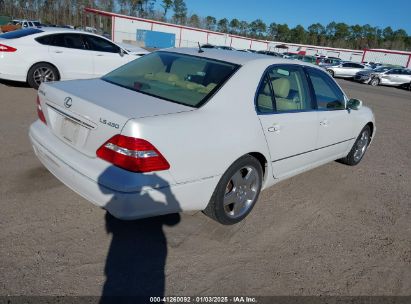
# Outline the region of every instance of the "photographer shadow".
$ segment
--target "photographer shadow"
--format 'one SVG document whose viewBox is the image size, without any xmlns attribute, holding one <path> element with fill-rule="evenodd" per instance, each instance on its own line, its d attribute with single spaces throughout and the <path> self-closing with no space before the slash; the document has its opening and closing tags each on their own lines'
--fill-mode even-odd
<svg viewBox="0 0 411 304">
<path fill-rule="evenodd" d="M 107 233 L 112 234 L 112 239 L 107 256 L 105 267 L 106 280 L 103 289 L 100 303 L 105 303 L 134 302 L 130 297 L 143 296 L 163 296 L 165 289 L 165 267 L 167 255 L 167 240 L 162 226 L 176 226 L 180 221 L 180 215 L 177 213 L 138 220 L 126 221 L 117 219 L 107 212 L 105 218 Z M 154 174 L 153 179 L 155 185 L 163 185 L 155 190 L 164 195 L 166 203 L 155 201 L 148 192 L 136 190 L 136 199 L 133 203 L 137 204 L 141 201 L 147 201 L 155 209 L 171 208 L 172 210 L 181 211 L 179 205 L 168 184 L 158 175 Z M 104 174 L 110 174 L 110 167 L 100 176 L 99 183 L 104 180 Z M 101 192 L 111 194 L 106 187 L 100 186 Z M 116 204 L 116 198 L 112 197 L 107 206 L 111 204 Z"/>
</svg>

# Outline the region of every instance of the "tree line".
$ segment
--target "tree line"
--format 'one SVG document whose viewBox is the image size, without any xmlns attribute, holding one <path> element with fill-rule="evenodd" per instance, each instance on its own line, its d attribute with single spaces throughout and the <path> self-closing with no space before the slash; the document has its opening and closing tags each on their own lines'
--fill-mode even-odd
<svg viewBox="0 0 411 304">
<path fill-rule="evenodd" d="M 286 24 L 279 24 L 274 22 L 267 24 L 260 19 L 249 22 L 235 18 L 230 20 L 226 18 L 218 19 L 212 16 L 202 16 L 195 14 L 189 14 L 184 0 L 44 0 L 0 0 L 0 15 L 7 15 L 15 18 L 38 19 L 45 23 L 83 26 L 88 22 L 83 10 L 86 6 L 133 16 L 168 22 L 183 25 L 265 40 L 279 41 L 289 43 L 305 44 L 343 48 L 361 49 L 368 48 L 382 48 L 402 50 L 411 50 L 411 38 L 404 29 L 393 29 L 389 27 L 382 28 L 369 25 L 351 25 L 341 22 L 332 22 L 326 25 L 315 23 L 305 28 L 301 24 L 291 28 Z"/>
</svg>

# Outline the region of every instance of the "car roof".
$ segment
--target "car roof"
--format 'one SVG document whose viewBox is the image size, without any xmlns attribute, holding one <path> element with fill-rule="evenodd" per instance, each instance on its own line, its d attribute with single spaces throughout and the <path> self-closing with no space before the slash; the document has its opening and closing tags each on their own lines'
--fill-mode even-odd
<svg viewBox="0 0 411 304">
<path fill-rule="evenodd" d="M 311 64 L 303 62 L 264 55 L 265 54 L 252 53 L 236 51 L 229 51 L 218 49 L 203 49 L 203 52 L 199 53 L 199 48 L 169 48 L 161 50 L 162 51 L 178 53 L 211 59 L 232 63 L 240 65 L 244 65 L 251 62 L 260 61 L 266 61 L 268 65 L 271 64 L 297 64 L 303 66 L 317 67 Z"/>
<path fill-rule="evenodd" d="M 85 34 L 99 37 L 104 38 L 106 38 L 100 35 L 99 35 L 89 32 L 81 30 L 72 29 L 68 28 L 48 27 L 42 27 L 38 29 L 42 31 L 42 32 L 31 35 L 34 37 L 33 38 L 42 36 L 48 34 L 57 34 L 72 33 Z M 21 29 L 24 30 L 26 29 Z"/>
</svg>

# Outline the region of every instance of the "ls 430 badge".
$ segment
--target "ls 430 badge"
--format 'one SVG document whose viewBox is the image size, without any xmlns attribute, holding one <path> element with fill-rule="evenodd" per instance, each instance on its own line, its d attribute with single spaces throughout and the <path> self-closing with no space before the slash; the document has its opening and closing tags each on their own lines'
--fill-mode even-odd
<svg viewBox="0 0 411 304">
<path fill-rule="evenodd" d="M 105 119 L 101 118 L 99 119 L 100 123 L 107 125 L 114 128 L 119 129 L 120 127 L 120 125 L 116 123 L 108 121 Z"/>
</svg>

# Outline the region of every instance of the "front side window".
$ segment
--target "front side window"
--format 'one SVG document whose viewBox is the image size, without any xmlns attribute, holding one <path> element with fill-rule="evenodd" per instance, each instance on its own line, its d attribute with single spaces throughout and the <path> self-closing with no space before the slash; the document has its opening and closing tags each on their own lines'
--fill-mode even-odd
<svg viewBox="0 0 411 304">
<path fill-rule="evenodd" d="M 173 102 L 197 108 L 204 104 L 212 94 L 218 90 L 239 67 L 238 65 L 206 58 L 192 56 L 175 53 L 158 51 L 144 56 L 125 65 L 111 72 L 101 79 L 111 83 L 139 92 Z"/>
<path fill-rule="evenodd" d="M 323 110 L 340 110 L 345 109 L 345 101 L 343 93 L 334 82 L 326 73 L 316 69 L 310 68 L 307 71 L 313 87 L 314 93 L 316 100 L 318 109 Z"/>
<path fill-rule="evenodd" d="M 85 35 L 85 40 L 87 44 L 88 49 L 94 51 L 104 52 L 113 53 L 118 53 L 120 52 L 120 48 L 116 45 L 104 39 L 97 37 L 89 35 Z"/>
<path fill-rule="evenodd" d="M 273 111 L 278 112 L 301 111 L 312 110 L 312 104 L 308 91 L 308 87 L 303 70 L 296 66 L 276 66 L 269 69 L 265 76 L 257 94 L 257 108 L 260 113 L 265 113 Z M 270 99 L 272 102 L 270 105 Z"/>
</svg>

